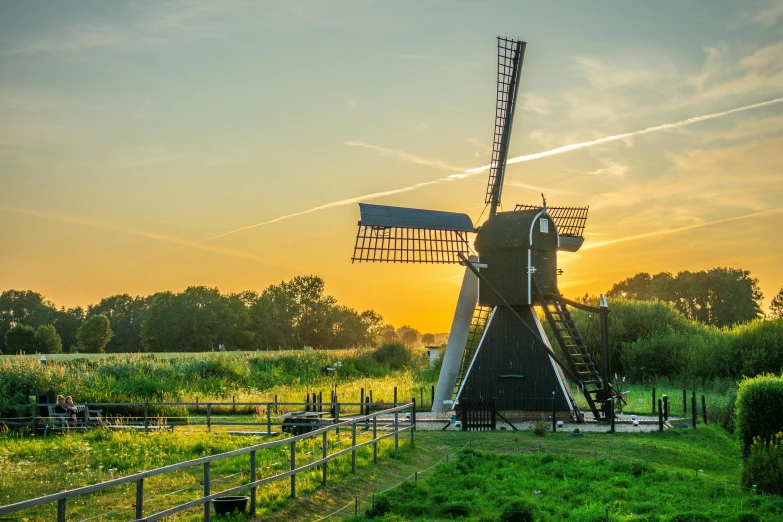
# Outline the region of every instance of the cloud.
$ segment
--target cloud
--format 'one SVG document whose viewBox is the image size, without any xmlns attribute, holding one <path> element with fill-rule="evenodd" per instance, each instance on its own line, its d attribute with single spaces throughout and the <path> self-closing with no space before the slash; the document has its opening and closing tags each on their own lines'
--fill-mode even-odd
<svg viewBox="0 0 783 522">
<path fill-rule="evenodd" d="M 0 211 L 29 216 L 55 221 L 126 234 L 184 247 L 188 247 L 223 255 L 251 260 L 265 265 L 279 267 L 279 266 L 269 262 L 264 259 L 250 253 L 176 238 L 160 234 L 127 227 L 120 226 L 109 223 L 69 215 L 8 206 L 0 204 Z"/>
<path fill-rule="evenodd" d="M 605 137 L 585 142 L 571 144 L 549 150 L 508 159 L 508 164 L 530 161 L 565 153 L 609 142 L 623 140 L 629 137 L 668 130 L 761 107 L 783 102 L 783 97 L 725 111 L 690 118 L 676 122 L 658 125 L 622 134 Z M 267 225 L 291 218 L 327 209 L 379 198 L 415 190 L 420 188 L 463 179 L 487 171 L 490 166 L 485 165 L 431 181 L 418 183 L 405 187 L 378 192 L 336 201 L 262 222 L 228 231 L 201 241 L 210 241 L 242 231 Z M 390 155 L 411 163 L 427 165 L 450 169 L 455 168 L 438 161 L 426 160 L 402 151 L 368 144 L 361 142 L 346 142 L 346 145 L 366 148 L 378 151 L 385 155 Z"/>
<path fill-rule="evenodd" d="M 645 239 L 660 237 L 679 233 L 701 228 L 729 222 L 754 218 L 762 216 L 778 214 L 783 212 L 783 207 L 722 219 L 691 225 L 657 231 L 618 238 L 610 240 L 587 244 L 582 247 L 581 251 L 604 247 L 620 243 Z"/>
<path fill-rule="evenodd" d="M 457 170 L 465 170 L 463 169 L 446 163 L 440 160 L 435 160 L 425 159 L 403 151 L 369 144 L 359 141 L 349 141 L 344 143 L 349 146 L 365 148 L 379 152 L 384 156 L 393 156 L 403 161 L 410 163 L 429 166 L 434 166 L 443 169 L 452 171 Z"/>
<path fill-rule="evenodd" d="M 604 167 L 588 172 L 589 174 L 599 176 L 617 178 L 624 178 L 627 171 L 631 170 L 629 166 L 614 161 L 608 158 L 598 158 Z"/>
<path fill-rule="evenodd" d="M 518 103 L 521 103 L 521 109 L 542 115 L 547 115 L 551 113 L 550 102 L 544 97 L 532 92 L 524 92 L 520 95 Z"/>
</svg>

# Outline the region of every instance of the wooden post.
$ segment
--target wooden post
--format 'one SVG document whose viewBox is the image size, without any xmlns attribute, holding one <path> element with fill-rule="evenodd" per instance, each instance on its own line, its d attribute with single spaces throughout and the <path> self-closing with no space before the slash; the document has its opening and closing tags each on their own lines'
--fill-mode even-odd
<svg viewBox="0 0 783 522">
<path fill-rule="evenodd" d="M 143 483 L 144 479 L 142 478 L 136 481 L 136 497 L 135 516 L 137 520 L 143 518 Z"/>
<path fill-rule="evenodd" d="M 334 397 L 334 401 L 335 415 L 334 419 L 335 424 L 339 424 L 340 406 L 338 400 L 337 394 L 335 393 Z M 336 428 L 336 432 L 339 436 L 339 428 L 340 427 Z"/>
<path fill-rule="evenodd" d="M 58 504 L 57 511 L 58 522 L 66 522 L 66 500 L 67 499 L 63 498 L 58 500 Z"/>
<path fill-rule="evenodd" d="M 663 415 L 665 420 L 669 420 L 668 419 L 669 408 L 668 395 L 664 394 L 662 397 L 663 401 Z"/>
<path fill-rule="evenodd" d="M 322 433 L 322 460 L 327 458 L 327 433 L 326 431 Z M 327 461 L 325 459 L 322 466 L 322 485 L 325 487 L 327 484 Z"/>
<path fill-rule="evenodd" d="M 431 409 L 434 409 L 434 401 L 435 391 L 435 387 L 433 384 L 431 387 Z M 422 406 L 423 408 L 423 403 Z"/>
<path fill-rule="evenodd" d="M 393 389 L 393 400 L 395 407 L 397 404 L 397 387 L 396 385 Z"/>
<path fill-rule="evenodd" d="M 210 462 L 205 462 L 203 472 L 204 478 L 203 483 L 203 491 L 205 497 L 210 495 Z M 204 505 L 204 522 L 210 522 L 211 512 L 211 502 L 206 502 Z"/>
<path fill-rule="evenodd" d="M 373 461 L 376 465 L 377 463 L 377 416 L 373 416 Z"/>
<path fill-rule="evenodd" d="M 614 398 L 611 398 L 608 400 L 609 404 L 610 426 L 610 433 L 615 433 L 615 409 Z"/>
<path fill-rule="evenodd" d="M 195 400 L 196 405 L 195 407 L 196 411 L 195 412 L 197 415 L 199 412 L 199 397 L 197 396 L 196 395 Z"/>
<path fill-rule="evenodd" d="M 556 393 L 553 389 L 552 394 L 552 431 L 555 432 L 557 431 L 556 424 Z"/>
<path fill-rule="evenodd" d="M 309 409 L 310 396 L 309 391 L 306 395 L 305 402 L 305 412 L 311 411 Z"/>
<path fill-rule="evenodd" d="M 250 483 L 257 481 L 256 456 L 256 451 L 250 451 Z M 253 486 L 250 490 L 251 495 L 250 504 L 250 513 L 251 517 L 254 517 L 256 513 L 256 503 L 257 487 Z"/>
<path fill-rule="evenodd" d="M 352 454 L 352 473 L 355 473 L 356 469 L 356 426 L 355 421 L 352 425 L 352 449 L 353 447 Z"/>
<path fill-rule="evenodd" d="M 206 419 L 207 431 L 210 432 L 211 430 L 211 403 L 207 403 L 206 414 Z"/>
<path fill-rule="evenodd" d="M 685 389 L 682 390 L 683 402 L 683 414 L 687 414 L 687 390 Z"/>
<path fill-rule="evenodd" d="M 232 408 L 233 414 L 236 414 L 236 407 L 235 400 L 235 396 L 232 395 Z"/>
<path fill-rule="evenodd" d="M 410 416 L 411 427 L 410 431 L 411 437 L 411 446 L 414 447 L 414 433 L 416 426 L 416 399 L 414 396 L 412 399 L 411 418 Z"/>
<path fill-rule="evenodd" d="M 701 398 L 702 409 L 703 419 L 705 426 L 707 423 L 707 417 L 706 404 L 706 400 L 704 395 L 702 395 Z"/>
<path fill-rule="evenodd" d="M 654 386 L 652 389 L 652 413 L 655 414 L 656 412 L 656 389 Z"/>
<path fill-rule="evenodd" d="M 318 410 L 319 412 L 323 412 L 323 406 L 322 393 L 320 390 L 318 393 Z"/>
<path fill-rule="evenodd" d="M 279 412 L 278 407 L 278 397 L 276 393 L 274 396 L 274 404 L 275 412 L 276 416 Z"/>
<path fill-rule="evenodd" d="M 374 402 L 373 399 L 373 392 L 370 388 L 369 393 L 370 405 L 370 409 L 368 412 L 368 414 L 372 411 Z"/>
<path fill-rule="evenodd" d="M 692 421 L 693 428 L 696 428 L 697 421 L 697 417 L 696 396 L 695 391 L 694 389 L 691 399 Z"/>
<path fill-rule="evenodd" d="M 358 497 L 355 497 L 354 507 L 355 509 L 355 516 L 359 515 L 358 514 Z"/>
<path fill-rule="evenodd" d="M 420 404 L 423 404 L 423 388 L 420 388 Z"/>
<path fill-rule="evenodd" d="M 365 389 L 361 387 L 360 392 L 360 399 L 359 414 L 361 415 L 363 412 L 363 407 L 365 400 Z"/>
<path fill-rule="evenodd" d="M 145 432 L 149 432 L 149 403 L 145 401 L 144 410 L 144 426 Z"/>
<path fill-rule="evenodd" d="M 664 420 L 663 415 L 664 411 L 663 408 L 662 399 L 658 399 L 658 417 L 659 431 L 662 432 L 663 430 L 663 424 Z"/>
<path fill-rule="evenodd" d="M 399 446 L 399 430 L 398 432 L 399 424 L 399 412 L 394 412 L 394 444 L 395 448 L 394 449 L 395 453 L 398 452 Z M 395 389 L 395 396 L 396 394 L 396 387 Z M 395 404 L 396 402 L 396 396 L 395 398 Z"/>
<path fill-rule="evenodd" d="M 271 404 L 267 402 L 267 434 L 270 435 L 271 433 Z"/>
<path fill-rule="evenodd" d="M 365 406 L 366 404 L 364 415 L 369 415 L 370 413 L 370 399 L 369 397 L 365 397 Z"/>
<path fill-rule="evenodd" d="M 290 467 L 291 471 L 296 470 L 296 440 L 292 440 L 290 443 Z M 290 495 L 292 497 L 296 497 L 296 475 L 292 474 L 290 478 L 290 486 L 291 490 Z"/>
</svg>

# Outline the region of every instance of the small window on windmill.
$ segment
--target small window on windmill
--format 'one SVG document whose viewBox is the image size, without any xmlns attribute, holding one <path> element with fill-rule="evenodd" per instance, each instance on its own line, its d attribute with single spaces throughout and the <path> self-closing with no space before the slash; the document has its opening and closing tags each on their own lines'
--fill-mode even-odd
<svg viewBox="0 0 783 522">
<path fill-rule="evenodd" d="M 539 219 L 540 227 L 540 232 L 543 233 L 548 233 L 548 220 L 543 217 Z"/>
</svg>

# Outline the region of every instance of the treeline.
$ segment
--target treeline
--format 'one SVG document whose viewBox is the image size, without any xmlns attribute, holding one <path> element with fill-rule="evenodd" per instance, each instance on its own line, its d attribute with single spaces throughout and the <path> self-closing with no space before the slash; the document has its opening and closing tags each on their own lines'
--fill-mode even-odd
<svg viewBox="0 0 783 522">
<path fill-rule="evenodd" d="M 0 294 L 0 347 L 4 353 L 117 352 L 186 352 L 228 350 L 245 350 L 311 347 L 329 349 L 346 348 L 373 344 L 384 332 L 383 318 L 373 310 L 359 311 L 338 304 L 335 298 L 324 293 L 324 282 L 319 276 L 296 276 L 289 281 L 270 286 L 260 293 L 249 291 L 233 294 L 221 294 L 216 288 L 190 287 L 180 293 L 164 292 L 145 297 L 124 294 L 108 297 L 85 309 L 80 307 L 58 309 L 38 292 L 9 290 Z"/>
<path fill-rule="evenodd" d="M 745 270 L 719 267 L 706 271 L 693 272 L 683 271 L 674 276 L 666 271 L 651 276 L 647 273 L 639 273 L 614 285 L 608 293 L 608 297 L 643 301 L 656 300 L 670 304 L 688 318 L 706 324 L 721 327 L 747 322 L 764 315 L 760 306 L 762 293 L 758 286 L 758 280 Z M 775 303 L 773 299 L 773 314 Z"/>
<path fill-rule="evenodd" d="M 610 343 L 613 372 L 637 382 L 652 381 L 663 377 L 682 382 L 707 382 L 716 379 L 734 380 L 767 372 L 778 373 L 783 369 L 783 318 L 765 319 L 760 318 L 731 327 L 718 327 L 691 320 L 670 304 L 658 301 L 640 301 L 616 299 L 610 301 Z M 598 315 L 576 310 L 572 312 L 578 328 L 593 356 L 600 368 L 600 332 Z"/>
</svg>

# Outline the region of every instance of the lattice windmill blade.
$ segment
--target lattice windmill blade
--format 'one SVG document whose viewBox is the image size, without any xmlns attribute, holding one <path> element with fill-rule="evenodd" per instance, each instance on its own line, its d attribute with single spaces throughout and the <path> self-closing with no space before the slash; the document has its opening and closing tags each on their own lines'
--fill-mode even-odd
<svg viewBox="0 0 783 522">
<path fill-rule="evenodd" d="M 552 217 L 557 229 L 559 237 L 559 243 L 558 250 L 570 252 L 575 252 L 579 250 L 584 242 L 583 234 L 586 223 L 589 207 L 546 207 L 546 212 Z M 539 205 L 533 205 L 517 204 L 513 211 L 538 210 L 544 208 Z"/>
<path fill-rule="evenodd" d="M 400 263 L 460 263 L 459 254 L 468 255 L 470 251 L 468 235 L 474 232 L 474 227 L 470 217 L 465 214 L 359 203 L 361 218 L 358 224 L 358 231 L 352 261 Z"/>
<path fill-rule="evenodd" d="M 485 203 L 491 204 L 489 217 L 495 216 L 497 207 L 500 203 L 504 175 L 513 120 L 515 106 L 526 43 L 521 41 L 512 40 L 498 37 L 498 63 L 496 112 L 492 158 L 485 199 Z"/>
</svg>

